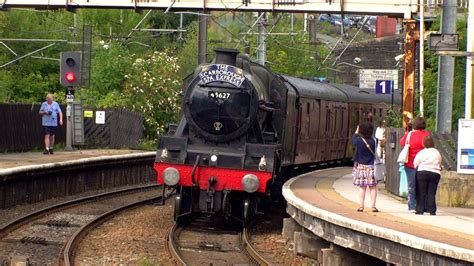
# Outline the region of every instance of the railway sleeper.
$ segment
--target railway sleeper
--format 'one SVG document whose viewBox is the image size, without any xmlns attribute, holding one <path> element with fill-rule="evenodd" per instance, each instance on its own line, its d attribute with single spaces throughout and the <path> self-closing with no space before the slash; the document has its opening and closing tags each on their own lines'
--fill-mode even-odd
<svg viewBox="0 0 474 266">
<path fill-rule="evenodd" d="M 64 242 L 58 241 L 51 241 L 44 239 L 46 238 L 38 237 L 24 237 L 21 239 L 14 239 L 12 238 L 2 239 L 1 242 L 10 243 L 16 243 L 20 242 L 20 243 L 25 245 L 30 244 L 41 245 L 48 246 L 52 245 L 61 246 L 65 243 Z"/>
</svg>

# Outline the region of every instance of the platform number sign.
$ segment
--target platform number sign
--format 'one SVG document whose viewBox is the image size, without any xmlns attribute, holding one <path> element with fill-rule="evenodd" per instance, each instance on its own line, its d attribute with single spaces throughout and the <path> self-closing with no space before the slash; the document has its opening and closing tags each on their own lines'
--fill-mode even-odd
<svg viewBox="0 0 474 266">
<path fill-rule="evenodd" d="M 376 94 L 391 94 L 392 81 L 390 80 L 376 80 Z"/>
</svg>

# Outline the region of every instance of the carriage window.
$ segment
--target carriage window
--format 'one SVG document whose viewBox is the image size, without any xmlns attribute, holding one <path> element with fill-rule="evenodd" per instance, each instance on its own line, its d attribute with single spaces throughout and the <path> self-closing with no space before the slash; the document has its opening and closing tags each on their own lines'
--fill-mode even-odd
<svg viewBox="0 0 474 266">
<path fill-rule="evenodd" d="M 307 113 L 309 116 L 310 112 L 310 102 L 307 102 Z"/>
</svg>

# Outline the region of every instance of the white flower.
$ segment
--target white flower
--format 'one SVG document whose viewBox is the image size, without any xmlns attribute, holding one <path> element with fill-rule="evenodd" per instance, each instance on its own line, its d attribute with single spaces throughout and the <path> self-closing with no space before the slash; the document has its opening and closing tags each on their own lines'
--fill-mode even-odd
<svg viewBox="0 0 474 266">
<path fill-rule="evenodd" d="M 110 45 L 107 44 L 103 45 L 103 48 L 107 50 L 108 48 L 109 50 L 109 46 Z"/>
</svg>

